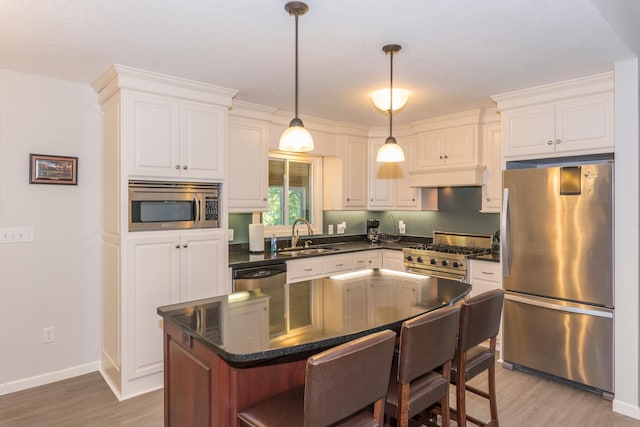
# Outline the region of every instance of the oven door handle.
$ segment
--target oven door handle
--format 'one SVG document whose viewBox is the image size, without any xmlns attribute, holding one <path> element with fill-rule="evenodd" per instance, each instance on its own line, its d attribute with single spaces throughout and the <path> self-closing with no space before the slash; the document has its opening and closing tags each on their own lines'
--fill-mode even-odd
<svg viewBox="0 0 640 427">
<path fill-rule="evenodd" d="M 195 226 L 198 227 L 200 222 L 200 218 L 201 214 L 200 209 L 200 200 L 197 194 L 195 194 L 193 200 L 193 204 L 194 218 Z"/>
</svg>

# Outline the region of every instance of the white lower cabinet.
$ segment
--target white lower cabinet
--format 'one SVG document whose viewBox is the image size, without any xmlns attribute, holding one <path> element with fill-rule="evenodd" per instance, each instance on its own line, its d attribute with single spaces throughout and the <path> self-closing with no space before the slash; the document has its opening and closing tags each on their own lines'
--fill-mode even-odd
<svg viewBox="0 0 640 427">
<path fill-rule="evenodd" d="M 470 260 L 470 266 L 469 281 L 472 287 L 470 295 L 475 296 L 494 289 L 502 289 L 502 275 L 501 264 L 496 262 L 477 260 Z M 497 339 L 497 349 L 501 350 L 501 338 L 502 334 L 500 330 Z"/>
<path fill-rule="evenodd" d="M 155 310 L 159 306 L 209 297 L 229 293 L 231 289 L 227 289 L 226 270 L 218 268 L 218 260 L 227 258 L 227 246 L 226 231 L 186 231 L 182 232 L 143 232 L 127 238 L 127 256 L 126 299 L 123 334 L 126 345 L 122 355 L 127 367 L 126 379 L 131 380 L 156 373 L 161 373 L 163 369 L 163 339 L 162 320 Z"/>
<path fill-rule="evenodd" d="M 384 249 L 382 252 L 383 259 L 382 268 L 391 270 L 400 271 L 406 271 L 404 264 L 404 260 L 402 251 Z"/>
<path fill-rule="evenodd" d="M 354 253 L 354 269 L 358 270 L 365 269 L 371 269 L 382 268 L 382 252 L 379 250 L 368 251 L 358 252 Z"/>
</svg>

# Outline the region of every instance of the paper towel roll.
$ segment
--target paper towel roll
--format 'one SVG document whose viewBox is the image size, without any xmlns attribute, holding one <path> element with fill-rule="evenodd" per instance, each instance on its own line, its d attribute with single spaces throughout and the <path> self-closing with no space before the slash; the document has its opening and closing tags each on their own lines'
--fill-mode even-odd
<svg viewBox="0 0 640 427">
<path fill-rule="evenodd" d="M 249 224 L 249 246 L 250 252 L 264 252 L 264 224 Z"/>
</svg>

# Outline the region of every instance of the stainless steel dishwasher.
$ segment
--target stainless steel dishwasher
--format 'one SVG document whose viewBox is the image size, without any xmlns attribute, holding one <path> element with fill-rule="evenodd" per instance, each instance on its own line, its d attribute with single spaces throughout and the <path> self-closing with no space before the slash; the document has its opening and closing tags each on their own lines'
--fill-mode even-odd
<svg viewBox="0 0 640 427">
<path fill-rule="evenodd" d="M 286 320 L 286 263 L 273 264 L 255 267 L 239 268 L 232 268 L 232 292 L 252 292 L 258 295 L 264 295 L 269 296 L 269 333 L 271 338 L 285 333 L 287 329 Z"/>
</svg>

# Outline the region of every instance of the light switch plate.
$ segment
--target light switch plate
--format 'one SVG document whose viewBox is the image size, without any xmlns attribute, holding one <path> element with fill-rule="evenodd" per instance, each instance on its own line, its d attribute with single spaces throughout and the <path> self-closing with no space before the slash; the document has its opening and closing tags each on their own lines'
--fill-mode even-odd
<svg viewBox="0 0 640 427">
<path fill-rule="evenodd" d="M 4 244 L 13 243 L 33 242 L 33 236 L 34 234 L 33 227 L 6 227 L 4 228 L 0 228 L 0 243 Z"/>
</svg>

